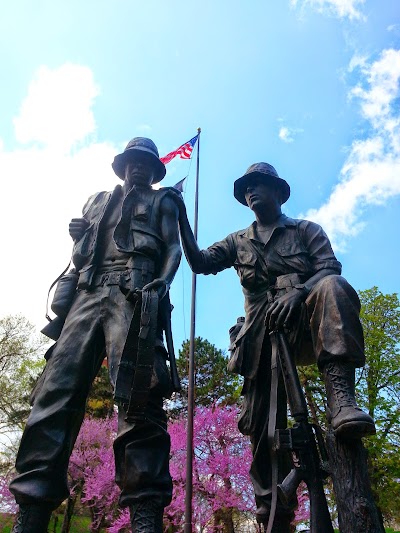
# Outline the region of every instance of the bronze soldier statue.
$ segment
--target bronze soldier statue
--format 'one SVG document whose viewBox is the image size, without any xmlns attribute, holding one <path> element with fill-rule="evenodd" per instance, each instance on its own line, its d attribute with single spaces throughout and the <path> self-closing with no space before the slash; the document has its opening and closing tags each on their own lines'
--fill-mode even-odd
<svg viewBox="0 0 400 533">
<path fill-rule="evenodd" d="M 274 167 L 266 163 L 257 163 L 250 166 L 244 175 L 234 182 L 234 197 L 254 212 L 256 220 L 246 229 L 233 233 L 205 250 L 199 250 L 188 221 L 183 201 L 176 195 L 180 213 L 180 229 L 185 254 L 192 269 L 195 273 L 214 274 L 233 266 L 239 275 L 245 299 L 245 321 L 232 328 L 231 356 L 228 369 L 244 376 L 243 404 L 239 420 L 239 430 L 251 438 L 253 457 L 250 474 L 255 492 L 258 524 L 266 529 L 271 507 L 272 482 L 270 453 L 267 432 L 270 411 L 271 369 L 271 346 L 269 332 L 284 326 L 290 327 L 290 341 L 298 363 L 316 361 L 325 381 L 329 411 L 329 421 L 338 438 L 349 439 L 358 438 L 376 431 L 373 420 L 357 406 L 355 398 L 355 368 L 365 365 L 363 334 L 359 317 L 360 303 L 356 292 L 341 275 L 341 265 L 335 257 L 328 239 L 321 227 L 310 221 L 292 219 L 282 214 L 281 207 L 290 197 L 290 188 L 287 182 L 279 177 Z M 288 505 L 278 504 L 272 531 L 278 533 L 289 533 L 297 501 L 291 501 Z M 282 379 L 278 379 L 278 400 L 271 412 L 276 411 L 276 428 L 286 429 L 287 403 Z M 290 470 L 289 457 L 278 456 L 278 482 L 282 481 Z"/>
<path fill-rule="evenodd" d="M 124 382 L 130 361 L 122 368 L 121 355 L 131 356 L 130 350 L 136 346 L 138 358 L 142 340 L 145 360 L 138 379 L 135 402 L 142 408 L 135 412 L 135 406 L 124 404 L 119 407 L 118 432 L 114 445 L 117 483 L 121 489 L 120 506 L 129 508 L 134 533 L 162 533 L 163 508 L 171 502 L 172 482 L 169 470 L 170 442 L 162 399 L 171 393 L 171 381 L 166 363 L 167 353 L 163 343 L 163 325 L 157 307 L 145 324 L 139 322 L 141 340 L 132 324 L 141 294 L 148 301 L 164 302 L 181 259 L 178 225 L 178 209 L 168 189 L 155 190 L 150 186 L 163 180 L 166 172 L 155 145 L 150 139 L 138 137 L 130 141 L 123 153 L 116 156 L 112 165 L 116 175 L 124 182 L 111 192 L 101 192 L 90 197 L 83 210 L 83 217 L 71 221 L 69 230 L 74 242 L 73 260 L 77 278 L 77 289 L 60 335 L 51 353 L 40 388 L 36 392 L 32 410 L 22 437 L 16 463 L 17 475 L 10 486 L 20 509 L 13 533 L 46 533 L 51 512 L 68 496 L 67 473 L 69 459 L 85 413 L 85 405 L 90 387 L 106 354 L 111 383 L 115 387 L 119 380 Z M 146 345 L 152 330 L 154 336 Z"/>
</svg>

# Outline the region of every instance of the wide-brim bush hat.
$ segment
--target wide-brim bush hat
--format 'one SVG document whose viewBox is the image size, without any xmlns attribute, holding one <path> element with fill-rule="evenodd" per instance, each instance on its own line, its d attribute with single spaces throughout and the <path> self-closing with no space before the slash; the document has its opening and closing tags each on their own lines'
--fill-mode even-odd
<svg viewBox="0 0 400 533">
<path fill-rule="evenodd" d="M 123 180 L 125 179 L 125 174 L 126 164 L 132 161 L 139 156 L 147 154 L 154 165 L 155 175 L 152 183 L 158 183 L 165 177 L 166 171 L 165 165 L 160 161 L 158 149 L 155 144 L 151 139 L 143 137 L 134 137 L 127 145 L 124 152 L 115 156 L 112 167 L 118 177 Z"/>
<path fill-rule="evenodd" d="M 246 189 L 250 181 L 257 176 L 262 178 L 269 182 L 272 180 L 276 182 L 281 191 L 281 202 L 282 204 L 286 202 L 290 196 L 290 186 L 284 179 L 280 178 L 275 168 L 271 165 L 264 162 L 260 162 L 251 165 L 246 171 L 244 175 L 237 179 L 234 183 L 234 196 L 239 202 L 246 206 L 248 205 L 245 198 Z"/>
</svg>

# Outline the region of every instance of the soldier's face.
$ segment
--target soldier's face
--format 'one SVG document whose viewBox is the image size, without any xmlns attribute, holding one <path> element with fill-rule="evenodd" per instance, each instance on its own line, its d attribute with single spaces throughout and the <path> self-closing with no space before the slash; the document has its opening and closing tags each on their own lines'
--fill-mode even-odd
<svg viewBox="0 0 400 533">
<path fill-rule="evenodd" d="M 256 176 L 248 184 L 245 194 L 245 198 L 248 206 L 254 211 L 264 210 L 274 208 L 272 209 L 280 208 L 281 205 L 280 190 L 274 181 L 266 181 L 261 178 Z"/>
<path fill-rule="evenodd" d="M 139 157 L 128 163 L 126 167 L 125 180 L 130 185 L 144 185 L 148 186 L 152 183 L 154 176 L 154 168 L 152 162 L 148 159 L 144 157 Z"/>
</svg>

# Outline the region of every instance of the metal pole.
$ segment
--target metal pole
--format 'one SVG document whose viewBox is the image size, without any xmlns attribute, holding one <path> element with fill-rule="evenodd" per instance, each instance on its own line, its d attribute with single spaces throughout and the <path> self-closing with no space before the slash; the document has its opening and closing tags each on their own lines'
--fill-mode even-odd
<svg viewBox="0 0 400 533">
<path fill-rule="evenodd" d="M 197 277 L 195 273 L 192 273 L 191 315 L 190 343 L 189 352 L 188 387 L 188 405 L 187 428 L 187 445 L 186 468 L 185 516 L 184 533 L 192 533 L 193 529 L 192 518 L 193 478 L 193 439 L 194 417 L 194 397 L 195 375 L 195 331 L 196 309 L 196 283 Z M 200 138 L 201 128 L 198 128 L 196 177 L 195 190 L 194 230 L 194 236 L 197 242 L 198 230 L 198 198 L 199 176 L 199 162 Z"/>
</svg>

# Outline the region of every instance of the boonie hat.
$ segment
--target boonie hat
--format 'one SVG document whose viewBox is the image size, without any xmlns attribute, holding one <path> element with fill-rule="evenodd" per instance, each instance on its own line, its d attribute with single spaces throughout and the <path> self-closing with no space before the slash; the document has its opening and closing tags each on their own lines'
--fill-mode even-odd
<svg viewBox="0 0 400 533">
<path fill-rule="evenodd" d="M 284 179 L 280 178 L 275 168 L 271 165 L 264 162 L 260 162 L 251 165 L 247 170 L 244 175 L 237 179 L 234 183 L 234 195 L 237 200 L 247 207 L 247 203 L 245 197 L 245 192 L 250 181 L 256 176 L 262 177 L 266 181 L 274 180 L 280 188 L 282 193 L 282 204 L 286 202 L 290 196 L 290 186 Z"/>
<path fill-rule="evenodd" d="M 138 155 L 147 154 L 149 155 L 154 165 L 155 171 L 155 176 L 152 183 L 157 183 L 165 177 L 166 171 L 165 165 L 160 161 L 158 149 L 155 144 L 151 139 L 143 137 L 134 137 L 127 145 L 124 152 L 115 156 L 112 167 L 118 177 L 123 180 L 125 179 L 125 172 L 126 164 L 135 159 Z"/>
</svg>

